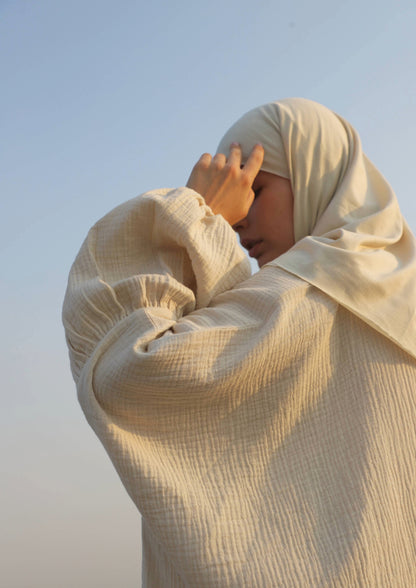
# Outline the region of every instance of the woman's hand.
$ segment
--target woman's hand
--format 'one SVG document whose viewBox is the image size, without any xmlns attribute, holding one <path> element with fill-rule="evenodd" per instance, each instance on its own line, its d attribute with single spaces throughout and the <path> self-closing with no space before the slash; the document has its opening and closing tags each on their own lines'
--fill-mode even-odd
<svg viewBox="0 0 416 588">
<path fill-rule="evenodd" d="M 259 171 L 263 161 L 264 153 L 263 147 L 259 144 L 254 146 L 245 165 L 241 168 L 241 147 L 236 143 L 232 143 L 228 160 L 224 154 L 218 154 L 213 157 L 207 153 L 203 154 L 192 170 L 187 186 L 202 195 L 215 214 L 220 214 L 232 225 L 246 217 L 254 198 L 254 193 L 251 187 Z"/>
</svg>

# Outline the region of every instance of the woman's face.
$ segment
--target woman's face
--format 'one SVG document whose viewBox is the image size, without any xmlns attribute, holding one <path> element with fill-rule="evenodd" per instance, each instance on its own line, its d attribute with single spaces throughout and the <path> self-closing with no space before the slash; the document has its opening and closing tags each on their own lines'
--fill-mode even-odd
<svg viewBox="0 0 416 588">
<path fill-rule="evenodd" d="M 253 182 L 252 188 L 255 194 L 255 199 L 246 217 L 234 225 L 234 229 L 238 232 L 242 246 L 246 248 L 250 256 L 256 259 L 260 267 L 284 253 L 294 245 L 293 202 L 293 195 L 289 179 L 264 171 L 260 171 Z"/>
</svg>

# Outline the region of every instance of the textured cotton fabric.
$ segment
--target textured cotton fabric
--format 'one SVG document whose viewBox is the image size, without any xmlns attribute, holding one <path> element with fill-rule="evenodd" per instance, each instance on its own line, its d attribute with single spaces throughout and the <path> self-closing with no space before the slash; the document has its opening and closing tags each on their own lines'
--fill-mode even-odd
<svg viewBox="0 0 416 588">
<path fill-rule="evenodd" d="M 232 230 L 221 216 L 215 216 L 194 191 L 181 189 L 149 192 L 116 208 L 91 229 L 71 270 L 64 308 L 64 319 L 72 369 L 85 415 L 104 445 L 126 489 L 143 516 L 143 586 L 150 588 L 334 587 L 397 588 L 416 586 L 416 480 L 415 469 L 416 447 L 416 359 L 319 289 L 271 263 L 252 276 Z"/>
<path fill-rule="evenodd" d="M 256 142 L 261 142 L 266 150 L 262 170 L 290 179 L 294 196 L 294 227 L 296 244 L 291 250 L 271 263 L 287 270 L 316 286 L 416 357 L 416 241 L 401 214 L 396 197 L 390 185 L 363 153 L 359 135 L 349 123 L 325 107 L 310 100 L 293 98 L 260 106 L 250 111 L 234 124 L 221 141 L 218 151 L 228 153 L 231 142 L 236 141 L 242 145 L 244 162 Z"/>
</svg>

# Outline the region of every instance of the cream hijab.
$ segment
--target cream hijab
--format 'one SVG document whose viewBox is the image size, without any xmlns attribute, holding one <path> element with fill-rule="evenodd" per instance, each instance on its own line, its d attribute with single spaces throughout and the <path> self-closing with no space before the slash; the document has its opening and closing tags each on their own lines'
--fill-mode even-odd
<svg viewBox="0 0 416 588">
<path fill-rule="evenodd" d="M 228 154 L 231 141 L 238 141 L 242 148 L 244 162 L 256 142 L 261 142 L 266 150 L 262 169 L 290 179 L 294 195 L 294 215 L 295 245 L 287 252 L 266 265 L 280 267 L 314 285 L 416 358 L 416 241 L 401 214 L 395 194 L 389 184 L 363 153 L 359 136 L 349 123 L 323 106 L 309 100 L 295 98 L 267 104 L 250 111 L 234 124 L 221 141 L 217 151 Z"/>
</svg>

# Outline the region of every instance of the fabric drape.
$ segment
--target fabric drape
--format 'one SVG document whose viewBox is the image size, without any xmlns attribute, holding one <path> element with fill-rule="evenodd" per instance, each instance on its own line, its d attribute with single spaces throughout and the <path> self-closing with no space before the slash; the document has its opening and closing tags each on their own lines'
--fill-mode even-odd
<svg viewBox="0 0 416 588">
<path fill-rule="evenodd" d="M 147 588 L 336 587 L 390 588 L 416 585 L 415 505 L 416 373 L 415 359 L 318 288 L 271 263 L 252 276 L 232 230 L 222 217 L 213 215 L 200 196 L 186 188 L 149 192 L 118 207 L 92 227 L 71 269 L 63 314 L 73 373 L 83 411 L 107 451 L 125 487 L 143 517 L 143 586 Z"/>
<path fill-rule="evenodd" d="M 400 211 L 396 196 L 388 182 L 363 153 L 358 133 L 347 121 L 321 105 L 307 99 L 293 98 L 260 106 L 247 113 L 227 131 L 217 150 L 228 154 L 230 142 L 236 141 L 241 144 L 245 161 L 255 142 L 261 142 L 265 149 L 264 170 L 290 179 L 294 196 L 294 224 L 296 244 L 291 250 L 270 263 L 285 269 L 319 288 L 370 325 L 416 357 L 416 242 Z"/>
</svg>

